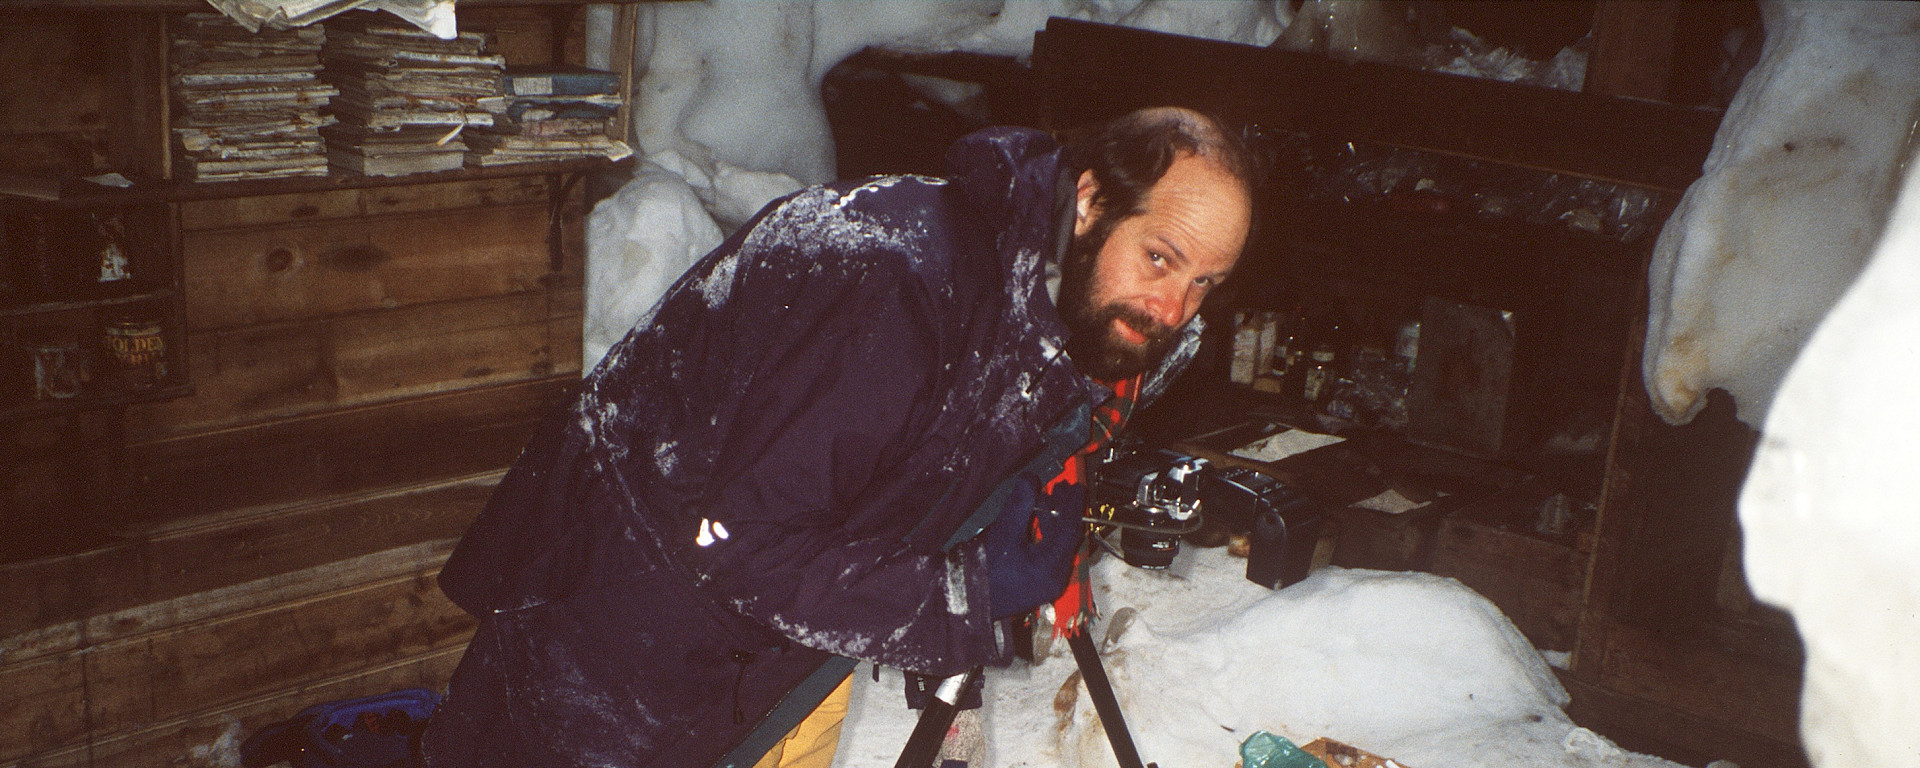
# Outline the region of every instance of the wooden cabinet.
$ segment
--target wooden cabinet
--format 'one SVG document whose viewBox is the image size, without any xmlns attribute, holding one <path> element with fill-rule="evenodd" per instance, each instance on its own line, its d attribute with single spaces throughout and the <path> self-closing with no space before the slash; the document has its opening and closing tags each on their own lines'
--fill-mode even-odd
<svg viewBox="0 0 1920 768">
<path fill-rule="evenodd" d="M 0 765 L 127 766 L 170 763 L 323 700 L 444 682 L 474 625 L 438 592 L 432 576 L 538 422 L 567 401 L 580 376 L 584 231 L 589 185 L 625 172 L 595 159 L 384 178 L 346 177 L 191 183 L 169 176 L 165 40 L 178 13 L 208 11 L 205 0 L 9 2 L 0 19 L 0 174 L 73 178 L 117 171 L 135 182 L 129 189 L 92 189 L 72 180 L 57 204 L 0 200 L 8 217 L 46 209 L 86 224 L 94 212 L 121 217 L 135 273 L 155 276 L 136 291 L 56 300 L 12 299 L 0 313 L 0 330 L 62 321 L 94 332 L 129 310 L 164 317 L 168 372 L 162 386 L 135 392 L 98 388 L 62 401 L 0 400 L 0 507 L 9 524 L 0 538 L 0 691 Z M 584 63 L 584 4 L 462 0 L 461 29 L 486 31 L 511 64 Z M 631 61 L 627 39 L 612 60 Z"/>
<path fill-rule="evenodd" d="M 220 431 L 268 429 L 287 418 L 322 419 L 344 410 L 384 406 L 404 410 L 411 400 L 539 381 L 563 384 L 578 375 L 584 177 L 607 170 L 607 162 L 587 159 L 381 178 L 337 174 L 318 178 L 197 183 L 175 179 L 169 159 L 168 41 L 181 12 L 206 12 L 199 2 L 19 3 L 0 11 L 0 47 L 9 65 L 1 76 L 0 172 L 15 180 L 58 179 L 55 202 L 0 196 L 9 237 L 0 298 L 0 422 L 10 445 L 32 456 L 0 478 L 12 516 L 26 528 L 0 547 L 9 558 L 60 551 L 126 527 L 220 508 L 232 494 L 214 493 L 204 502 L 185 490 L 195 472 L 172 462 L 181 446 Z M 463 3 L 461 27 L 488 33 L 490 49 L 514 64 L 579 63 L 584 55 L 585 9 L 577 3 Z M 105 342 L 145 321 L 157 327 L 160 375 L 116 364 Z M 83 385 L 34 388 L 32 354 L 57 362 L 64 344 L 85 365 Z M 133 276 L 124 284 L 93 283 L 109 231 Z M 80 179 L 111 172 L 132 180 L 129 187 L 99 186 Z M 288 470 L 265 462 L 245 474 L 284 477 Z M 332 487 L 341 492 L 362 491 L 361 484 L 343 480 Z M 233 484 L 209 476 L 200 483 L 223 491 Z M 223 472 L 246 466 L 222 458 Z M 624 109 L 611 129 L 624 131 Z"/>
</svg>

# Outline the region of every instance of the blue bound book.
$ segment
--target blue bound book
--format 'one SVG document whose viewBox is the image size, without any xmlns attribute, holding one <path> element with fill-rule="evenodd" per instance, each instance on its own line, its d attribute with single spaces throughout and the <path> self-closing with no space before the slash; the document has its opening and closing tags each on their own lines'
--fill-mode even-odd
<svg viewBox="0 0 1920 768">
<path fill-rule="evenodd" d="M 578 96 L 616 94 L 619 87 L 619 76 L 612 72 L 573 65 L 544 65 L 540 66 L 508 66 L 505 71 L 506 93 L 511 96 Z"/>
</svg>

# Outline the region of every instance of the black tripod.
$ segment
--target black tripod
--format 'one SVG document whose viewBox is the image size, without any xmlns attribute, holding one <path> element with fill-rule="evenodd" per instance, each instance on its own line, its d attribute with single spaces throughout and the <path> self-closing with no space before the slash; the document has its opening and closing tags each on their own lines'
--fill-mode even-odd
<svg viewBox="0 0 1920 768">
<path fill-rule="evenodd" d="M 1156 764 L 1148 763 L 1143 766 L 1098 653 L 1088 632 L 1083 630 L 1069 634 L 1069 643 L 1087 689 L 1121 768 L 1157 768 Z M 942 681 L 928 700 L 922 714 L 894 768 L 930 768 L 957 713 L 959 697 L 983 671 L 977 668 Z"/>
</svg>

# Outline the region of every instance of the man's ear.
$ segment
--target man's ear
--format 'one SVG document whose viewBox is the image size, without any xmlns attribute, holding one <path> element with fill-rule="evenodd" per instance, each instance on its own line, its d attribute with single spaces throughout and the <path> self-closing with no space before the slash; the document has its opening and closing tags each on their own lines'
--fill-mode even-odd
<svg viewBox="0 0 1920 768">
<path fill-rule="evenodd" d="M 1099 185 L 1090 169 L 1082 173 L 1077 183 L 1075 208 L 1074 233 L 1076 237 L 1085 234 L 1095 218 L 1093 200 Z"/>
</svg>

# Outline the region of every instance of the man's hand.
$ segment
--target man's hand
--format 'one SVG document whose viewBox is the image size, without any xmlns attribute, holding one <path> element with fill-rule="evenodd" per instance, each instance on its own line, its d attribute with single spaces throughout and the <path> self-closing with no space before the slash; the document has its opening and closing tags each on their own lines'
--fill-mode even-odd
<svg viewBox="0 0 1920 768">
<path fill-rule="evenodd" d="M 1066 587 L 1084 531 L 1080 513 L 1082 495 L 1077 487 L 1064 488 L 1062 492 L 1041 498 L 1033 482 L 1023 477 L 997 519 L 981 533 L 986 548 L 991 616 L 995 621 L 1019 614 L 1055 600 Z"/>
</svg>

